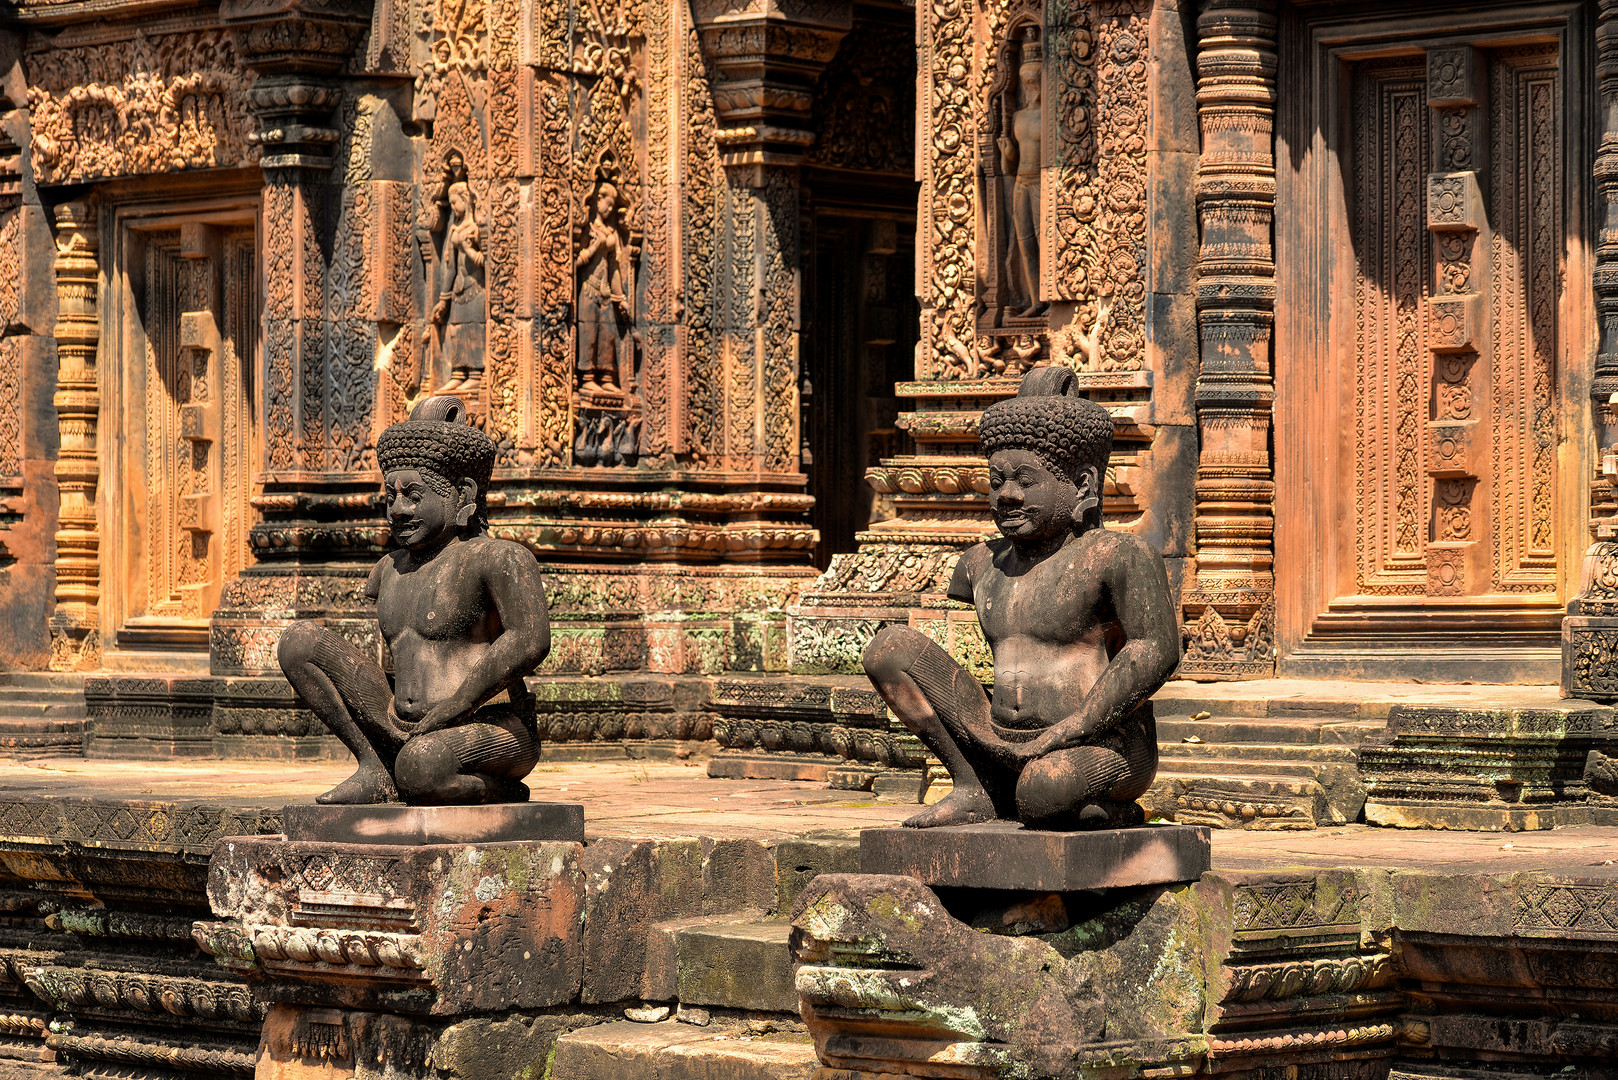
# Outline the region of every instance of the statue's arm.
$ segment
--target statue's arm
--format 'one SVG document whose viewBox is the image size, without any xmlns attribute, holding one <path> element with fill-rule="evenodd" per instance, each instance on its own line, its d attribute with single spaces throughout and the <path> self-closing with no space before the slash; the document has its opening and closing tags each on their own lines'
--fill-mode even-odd
<svg viewBox="0 0 1618 1080">
<path fill-rule="evenodd" d="M 1077 712 L 1052 726 L 1039 738 L 1026 745 L 1032 757 L 1088 742 L 1120 721 L 1157 690 L 1173 673 L 1180 662 L 1180 638 L 1163 560 L 1145 542 L 1127 534 L 1118 534 L 1118 545 L 1108 567 L 1103 573 L 1103 582 L 1125 640 L 1097 680 Z"/>
<path fill-rule="evenodd" d="M 386 568 L 391 564 L 393 557 L 391 553 L 382 557 L 373 568 L 368 576 L 364 594 L 373 601 L 379 598 L 381 585 Z"/>
<path fill-rule="evenodd" d="M 946 593 L 949 599 L 970 604 L 975 602 L 974 589 L 976 579 L 983 565 L 992 556 L 987 544 L 979 543 L 963 552 L 958 560 Z"/>
<path fill-rule="evenodd" d="M 533 671 L 550 651 L 550 632 L 546 596 L 538 564 L 527 550 L 513 545 L 490 549 L 480 576 L 501 620 L 502 631 L 474 664 L 453 696 L 426 716 L 416 731 L 417 735 L 449 725 L 469 714 L 500 691 Z"/>
</svg>

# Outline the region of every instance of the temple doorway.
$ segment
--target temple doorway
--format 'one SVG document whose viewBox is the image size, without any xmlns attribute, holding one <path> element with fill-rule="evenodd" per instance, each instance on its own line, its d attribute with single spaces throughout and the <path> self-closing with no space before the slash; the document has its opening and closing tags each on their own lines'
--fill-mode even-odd
<svg viewBox="0 0 1618 1080">
<path fill-rule="evenodd" d="M 114 517 L 102 578 L 111 585 L 104 619 L 112 623 L 117 650 L 207 653 L 209 617 L 218 604 L 222 585 L 249 562 L 248 529 L 259 421 L 255 401 L 262 297 L 253 207 L 236 207 L 209 214 L 119 214 L 114 270 L 110 277 L 113 311 L 103 349 L 114 392 L 102 403 L 108 455 L 106 504 Z"/>
<path fill-rule="evenodd" d="M 901 405 L 894 384 L 911 378 L 920 324 L 914 285 L 914 251 L 918 186 L 914 179 L 915 61 L 913 9 L 896 4 L 856 5 L 854 24 L 825 73 L 816 97 L 816 139 L 805 161 L 803 192 L 806 233 L 801 363 L 806 402 L 806 468 L 814 501 L 813 522 L 821 537 L 815 553 L 817 565 L 825 569 L 832 555 L 856 550 L 855 536 L 872 522 L 892 516 L 863 479 L 867 467 L 907 451 L 909 439 L 896 425 Z"/>
<path fill-rule="evenodd" d="M 1582 386 L 1574 357 L 1588 335 L 1588 271 L 1579 272 L 1584 144 L 1581 47 L 1568 48 L 1570 26 L 1524 28 L 1496 23 L 1419 38 L 1392 20 L 1305 26 L 1313 41 L 1312 99 L 1282 120 L 1278 156 L 1284 176 L 1278 207 L 1278 263 L 1293 270 L 1277 283 L 1277 592 L 1281 673 L 1555 682 L 1560 620 L 1582 539 L 1572 522 L 1582 521 Z"/>
</svg>

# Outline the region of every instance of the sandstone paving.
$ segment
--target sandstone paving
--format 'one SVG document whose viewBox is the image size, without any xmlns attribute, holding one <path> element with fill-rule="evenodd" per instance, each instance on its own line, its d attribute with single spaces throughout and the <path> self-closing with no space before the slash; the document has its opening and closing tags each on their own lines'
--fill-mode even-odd
<svg viewBox="0 0 1618 1080">
<path fill-rule="evenodd" d="M 582 802 L 589 837 L 754 839 L 768 843 L 806 835 L 855 837 L 861 829 L 891 827 L 913 812 L 913 804 L 827 788 L 809 781 L 710 779 L 700 754 L 683 760 L 638 760 L 543 763 L 528 779 L 535 800 Z M 1618 827 L 1582 826 L 1516 834 L 1395 829 L 1352 825 L 1297 832 L 1212 831 L 1212 857 L 1215 870 L 1255 870 L 1287 866 L 1374 867 L 1497 872 L 1561 871 L 1618 878 Z M 308 801 L 348 775 L 347 763 L 278 761 L 94 761 L 64 757 L 0 762 L 0 796 L 31 795 L 150 801 L 193 801 L 265 807 Z"/>
</svg>

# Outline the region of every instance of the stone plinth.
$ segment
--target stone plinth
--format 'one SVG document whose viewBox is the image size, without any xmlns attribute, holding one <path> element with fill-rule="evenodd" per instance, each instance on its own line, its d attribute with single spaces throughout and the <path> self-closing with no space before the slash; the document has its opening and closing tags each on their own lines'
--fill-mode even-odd
<svg viewBox="0 0 1618 1080">
<path fill-rule="evenodd" d="M 1613 726 L 1613 710 L 1588 701 L 1569 699 L 1530 708 L 1397 706 L 1390 711 L 1386 736 L 1368 742 L 1361 748 L 1360 767 L 1369 792 L 1364 814 L 1370 823 L 1402 827 L 1519 831 L 1604 822 L 1612 812 L 1593 801 L 1583 773 L 1590 751 L 1604 744 Z"/>
<path fill-rule="evenodd" d="M 1210 866 L 1209 829 L 1195 826 L 1162 826 L 1071 832 L 1029 830 L 1012 821 L 919 830 L 903 828 L 867 830 L 861 834 L 861 865 L 862 873 L 909 876 L 931 887 L 955 887 L 1056 892 L 1171 884 L 1197 880 Z"/>
<path fill-rule="evenodd" d="M 553 1006 L 573 1000 L 579 993 L 582 959 L 578 922 L 584 904 L 585 876 L 578 842 L 542 841 L 468 844 L 341 843 L 229 836 L 216 848 L 208 876 L 208 900 L 219 921 L 197 922 L 193 935 L 200 947 L 253 984 L 257 996 L 272 1005 L 339 1007 L 444 1017 Z"/>
<path fill-rule="evenodd" d="M 398 804 L 342 806 L 294 804 L 282 811 L 285 834 L 289 841 L 322 841 L 349 844 L 370 844 L 408 846 L 452 844 L 487 844 L 526 841 L 557 841 L 580 842 L 584 841 L 584 809 L 577 803 L 533 802 L 468 806 L 409 806 Z"/>
</svg>

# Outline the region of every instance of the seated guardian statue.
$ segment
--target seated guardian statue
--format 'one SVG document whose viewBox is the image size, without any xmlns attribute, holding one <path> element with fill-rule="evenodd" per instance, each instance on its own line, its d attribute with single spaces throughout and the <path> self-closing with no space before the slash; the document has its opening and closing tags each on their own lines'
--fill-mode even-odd
<svg viewBox="0 0 1618 1080">
<path fill-rule="evenodd" d="M 960 558 L 947 592 L 951 599 L 973 603 L 994 659 L 993 695 L 931 639 L 905 626 L 891 626 L 878 633 L 863 652 L 864 670 L 896 715 L 939 757 L 951 774 L 955 790 L 936 805 L 905 821 L 920 828 L 1014 818 L 1033 828 L 1063 829 L 1140 824 L 1144 814 L 1134 800 L 1146 791 L 1158 767 L 1155 722 L 1149 699 L 1180 663 L 1180 641 L 1163 559 L 1140 538 L 1102 527 L 1100 497 L 1112 441 L 1112 420 L 1106 409 L 1075 394 L 1072 371 L 1060 366 L 1035 369 L 1026 376 L 1016 397 L 989 406 L 980 421 L 980 442 L 988 458 L 991 514 L 1003 536 L 971 547 Z"/>
<path fill-rule="evenodd" d="M 378 661 L 323 625 L 303 621 L 288 628 L 279 642 L 277 660 L 299 695 L 360 762 L 353 776 L 315 800 L 320 803 L 353 804 L 405 801 L 422 805 L 527 801 L 528 789 L 521 781 L 539 760 L 533 700 L 522 681 L 549 653 L 550 633 L 546 600 L 538 563 L 527 547 L 489 536 L 484 502 L 497 449 L 488 435 L 462 422 L 462 403 L 445 395 L 421 403 L 408 421 L 391 425 L 379 437 L 376 453 L 384 478 L 386 511 L 398 549 L 381 559 L 369 576 L 366 595 L 376 599 L 379 627 L 391 650 L 396 671 L 392 686 Z"/>
</svg>

